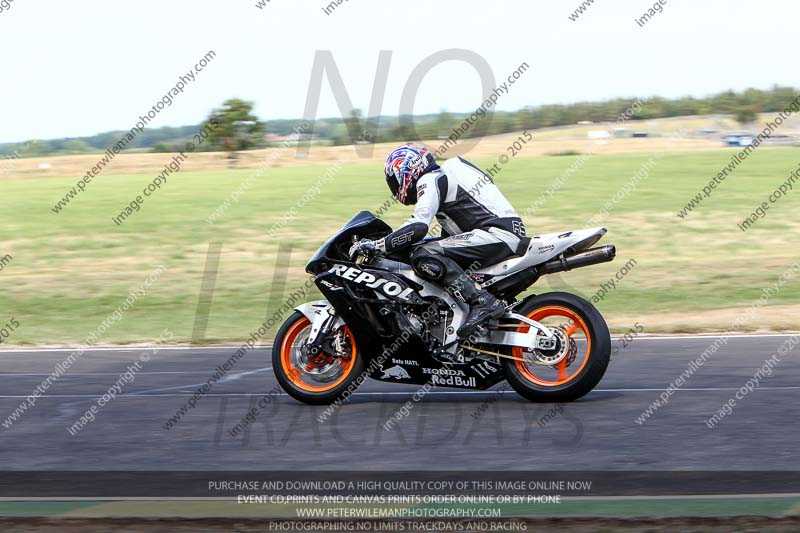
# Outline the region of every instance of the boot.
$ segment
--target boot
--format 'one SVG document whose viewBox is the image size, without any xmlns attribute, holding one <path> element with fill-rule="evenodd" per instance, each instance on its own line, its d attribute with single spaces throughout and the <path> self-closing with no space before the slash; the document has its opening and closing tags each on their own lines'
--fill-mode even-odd
<svg viewBox="0 0 800 533">
<path fill-rule="evenodd" d="M 459 337 L 464 338 L 468 337 L 476 327 L 481 325 L 490 319 L 500 318 L 505 312 L 505 307 L 502 302 L 486 291 L 482 290 L 473 289 L 473 293 L 467 297 L 467 302 L 470 306 L 470 311 L 462 325 L 457 332 Z"/>
</svg>

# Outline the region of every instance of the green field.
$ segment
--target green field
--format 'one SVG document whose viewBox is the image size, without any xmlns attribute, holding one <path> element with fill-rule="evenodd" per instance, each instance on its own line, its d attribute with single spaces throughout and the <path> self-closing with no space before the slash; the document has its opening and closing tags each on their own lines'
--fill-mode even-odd
<svg viewBox="0 0 800 533">
<path fill-rule="evenodd" d="M 222 243 L 222 253 L 204 341 L 242 341 L 285 297 L 270 292 L 280 244 L 291 245 L 285 293 L 303 283 L 305 261 L 325 238 L 359 209 L 376 210 L 388 197 L 380 163 L 344 165 L 318 193 L 300 200 L 328 169 L 323 166 L 270 169 L 261 176 L 211 225 L 205 220 L 254 172 L 250 170 L 182 173 L 169 177 L 167 185 L 146 200 L 141 210 L 118 227 L 111 220 L 154 178 L 155 174 L 98 178 L 59 215 L 50 209 L 75 183 L 75 178 L 0 179 L 0 257 L 11 256 L 0 272 L 0 327 L 13 317 L 19 324 L 4 344 L 51 344 L 80 342 L 103 321 L 158 264 L 166 269 L 144 297 L 101 337 L 99 343 L 126 343 L 152 340 L 166 328 L 175 333 L 174 342 L 191 339 L 209 243 Z M 742 308 L 746 308 L 798 258 L 796 243 L 800 228 L 797 215 L 800 191 L 792 192 L 770 208 L 766 217 L 744 234 L 736 226 L 799 166 L 800 150 L 789 148 L 760 148 L 685 221 L 675 215 L 728 161 L 732 150 L 667 154 L 650 165 L 650 154 L 591 156 L 533 216 L 525 217 L 529 234 L 579 229 L 645 165 L 653 167 L 631 192 L 614 203 L 605 221 L 610 233 L 600 242 L 618 245 L 618 261 L 564 274 L 536 285 L 539 291 L 571 287 L 590 297 L 629 259 L 636 259 L 637 265 L 598 306 L 618 332 L 641 322 L 646 332 L 719 330 L 728 326 Z M 513 159 L 494 179 L 521 213 L 577 159 L 573 156 Z M 792 279 L 743 329 L 800 329 L 800 286 Z M 394 226 L 406 217 L 410 209 L 394 205 L 384 217 Z M 267 231 L 295 206 L 297 215 L 270 236 Z M 480 166 L 489 167 L 495 159 L 474 159 Z"/>
</svg>

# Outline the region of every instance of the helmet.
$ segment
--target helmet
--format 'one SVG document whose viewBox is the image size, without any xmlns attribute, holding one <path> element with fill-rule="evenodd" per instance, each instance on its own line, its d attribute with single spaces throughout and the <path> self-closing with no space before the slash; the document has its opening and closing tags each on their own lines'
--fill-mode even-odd
<svg viewBox="0 0 800 533">
<path fill-rule="evenodd" d="M 419 178 L 429 172 L 439 168 L 432 153 L 425 146 L 415 143 L 407 143 L 400 146 L 390 153 L 385 162 L 385 177 L 389 187 L 396 199 L 405 205 L 415 204 L 417 200 L 416 184 Z"/>
</svg>

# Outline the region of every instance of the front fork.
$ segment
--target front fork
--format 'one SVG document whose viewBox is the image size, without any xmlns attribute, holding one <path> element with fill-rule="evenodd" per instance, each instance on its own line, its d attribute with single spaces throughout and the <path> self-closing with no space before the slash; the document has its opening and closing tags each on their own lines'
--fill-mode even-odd
<svg viewBox="0 0 800 533">
<path fill-rule="evenodd" d="M 326 301 L 316 301 L 304 304 L 295 308 L 309 319 L 311 323 L 311 331 L 304 347 L 304 349 L 308 355 L 313 356 L 319 355 L 323 350 L 322 342 L 333 329 L 338 325 L 344 325 L 343 321 L 337 314 L 334 308 Z"/>
</svg>

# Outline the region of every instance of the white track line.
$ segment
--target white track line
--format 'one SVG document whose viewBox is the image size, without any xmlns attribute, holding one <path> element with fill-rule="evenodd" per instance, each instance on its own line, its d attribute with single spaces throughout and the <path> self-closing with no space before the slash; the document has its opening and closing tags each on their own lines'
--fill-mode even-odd
<svg viewBox="0 0 800 533">
<path fill-rule="evenodd" d="M 768 338 L 773 337 L 777 338 L 784 337 L 790 337 L 800 335 L 800 333 L 773 333 L 771 334 L 741 334 L 729 335 L 719 334 L 697 335 L 683 335 L 661 336 L 651 336 L 641 335 L 635 338 L 638 340 L 687 340 L 702 339 L 731 338 L 735 339 L 740 338 Z M 623 336 L 614 335 L 610 337 L 613 340 L 619 340 L 625 337 Z"/>
<path fill-rule="evenodd" d="M 129 393 L 129 395 L 146 395 L 151 392 L 158 392 L 186 388 L 200 387 L 209 383 L 206 381 L 201 383 L 151 389 Z M 224 376 L 216 382 L 220 383 L 237 380 L 244 376 L 272 370 L 271 366 L 249 371 L 245 371 Z"/>
<path fill-rule="evenodd" d="M 481 391 L 459 390 L 457 391 L 436 391 L 428 392 L 425 396 L 436 395 L 492 394 L 515 395 L 514 391 L 491 390 Z M 144 398 L 152 396 L 157 397 L 185 397 L 191 394 L 151 394 L 146 391 L 138 391 L 117 396 L 116 398 Z M 417 390 L 412 391 L 362 392 L 355 392 L 353 396 L 402 396 L 413 395 Z M 627 389 L 596 389 L 589 393 L 608 392 L 663 392 L 665 388 L 631 388 Z M 738 391 L 738 388 L 694 388 L 690 389 L 682 388 L 677 392 L 701 392 Z M 67 394 L 65 395 L 42 395 L 37 398 L 97 398 L 100 394 Z M 266 391 L 251 393 L 210 393 L 205 396 L 260 396 L 269 394 L 277 395 Z M 782 386 L 778 387 L 760 387 L 755 391 L 769 391 L 800 390 L 800 386 Z M 0 395 L 0 399 L 7 398 L 27 398 L 27 395 Z M 193 385 L 183 385 L 185 386 L 153 390 L 153 392 L 188 387 Z M 276 396 L 289 396 L 284 393 L 280 393 Z"/>
<path fill-rule="evenodd" d="M 162 371 L 158 372 L 137 372 L 136 375 L 170 375 L 193 374 L 201 374 L 208 375 L 209 371 Z M 69 373 L 68 376 L 119 376 L 121 372 L 111 373 L 113 372 L 98 372 L 94 373 L 90 372 L 88 373 Z M 49 376 L 52 374 L 46 373 L 0 373 L 0 377 L 44 376 Z"/>
<path fill-rule="evenodd" d="M 108 351 L 115 352 L 140 353 L 152 350 L 152 347 L 142 347 L 138 349 L 132 349 L 128 347 L 114 347 L 82 348 L 75 347 L 71 348 L 41 348 L 0 350 L 0 354 L 19 353 L 68 352 L 82 351 L 83 352 L 104 352 Z M 157 351 L 184 351 L 188 350 L 203 351 L 213 350 L 220 351 L 238 350 L 242 345 L 230 346 L 222 345 L 220 346 L 179 346 L 159 347 Z M 267 345 L 256 345 L 254 349 L 272 349 L 272 344 Z"/>
<path fill-rule="evenodd" d="M 755 338 L 778 337 L 791 337 L 798 333 L 767 333 L 765 334 L 739 334 L 731 335 L 719 334 L 697 335 L 651 336 L 637 336 L 636 340 L 677 340 L 700 339 L 714 339 L 722 337 L 733 338 Z M 223 346 L 181 346 L 159 347 L 159 351 L 176 350 L 193 350 L 197 351 L 238 349 L 242 345 Z M 0 354 L 54 352 L 73 352 L 81 348 L 43 348 L 21 349 L 0 350 Z M 83 352 L 107 351 L 136 353 L 151 350 L 151 347 L 144 346 L 138 349 L 129 347 L 83 348 Z M 268 349 L 273 348 L 271 344 L 255 346 L 256 349 Z M 621 336 L 611 336 L 612 340 L 618 340 L 624 338 Z"/>
</svg>

